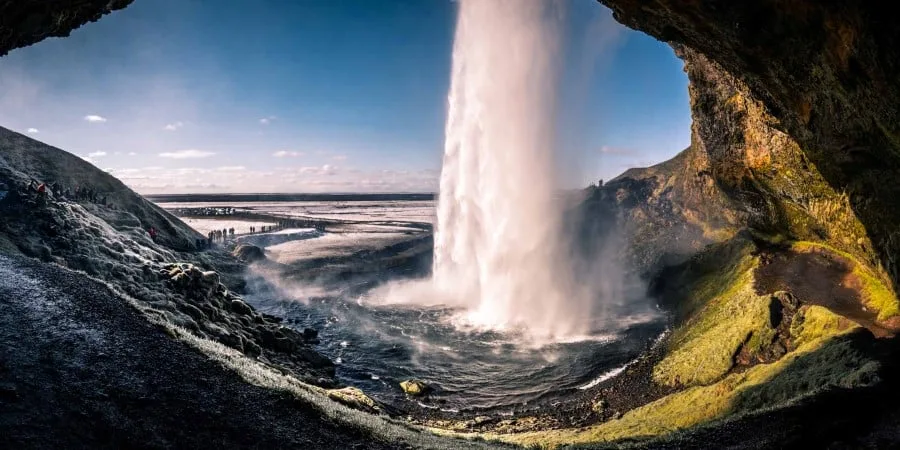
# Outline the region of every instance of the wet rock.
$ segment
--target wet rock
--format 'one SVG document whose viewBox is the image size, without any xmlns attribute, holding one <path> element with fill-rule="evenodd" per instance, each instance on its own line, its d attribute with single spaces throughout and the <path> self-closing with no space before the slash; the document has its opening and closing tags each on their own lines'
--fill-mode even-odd
<svg viewBox="0 0 900 450">
<path fill-rule="evenodd" d="M 253 309 L 248 304 L 243 301 L 239 299 L 235 299 L 230 302 L 230 306 L 231 310 L 239 314 L 246 315 L 250 315 L 253 313 Z"/>
<path fill-rule="evenodd" d="M 202 280 L 205 284 L 212 285 L 217 287 L 220 283 L 220 278 L 218 273 L 214 271 L 207 271 L 201 273 Z"/>
<path fill-rule="evenodd" d="M 265 313 L 262 313 L 263 318 L 270 322 L 276 323 L 280 323 L 283 322 L 283 318 L 281 317 Z"/>
<path fill-rule="evenodd" d="M 352 408 L 368 412 L 375 413 L 380 412 L 380 409 L 374 400 L 369 397 L 360 389 L 353 387 L 344 387 L 346 388 L 328 390 L 327 395 L 329 398 Z"/>
<path fill-rule="evenodd" d="M 326 357 L 315 351 L 307 348 L 300 348 L 295 351 L 294 356 L 307 362 L 312 368 L 322 370 L 329 374 L 329 376 L 334 376 L 334 363 Z"/>
<path fill-rule="evenodd" d="M 310 328 L 304 328 L 302 332 L 302 338 L 306 343 L 315 344 L 321 343 L 318 337 L 318 331 L 314 329 Z"/>
<path fill-rule="evenodd" d="M 249 263 L 260 261 L 266 258 L 263 250 L 258 246 L 247 244 L 238 244 L 232 252 L 232 255 L 242 262 Z"/>
<path fill-rule="evenodd" d="M 607 400 L 601 398 L 592 402 L 591 409 L 598 414 L 602 414 L 606 409 L 608 406 Z"/>
<path fill-rule="evenodd" d="M 419 380 L 405 380 L 400 383 L 400 388 L 408 395 L 415 396 L 419 396 L 427 394 L 430 390 L 430 387 L 425 383 Z"/>
<path fill-rule="evenodd" d="M 296 349 L 297 343 L 290 339 L 283 333 L 279 330 L 275 331 L 265 328 L 260 331 L 260 336 L 263 346 L 279 352 L 290 353 Z"/>
<path fill-rule="evenodd" d="M 252 340 L 248 340 L 243 343 L 243 349 L 244 353 L 250 356 L 259 356 L 262 352 L 262 348 Z"/>
</svg>

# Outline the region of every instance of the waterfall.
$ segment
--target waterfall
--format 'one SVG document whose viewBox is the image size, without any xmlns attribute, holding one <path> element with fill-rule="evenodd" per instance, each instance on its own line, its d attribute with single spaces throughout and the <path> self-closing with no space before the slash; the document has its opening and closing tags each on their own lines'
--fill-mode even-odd
<svg viewBox="0 0 900 450">
<path fill-rule="evenodd" d="M 453 50 L 452 74 L 436 227 L 433 282 L 439 294 L 465 308 L 464 323 L 477 327 L 505 330 L 520 329 L 533 336 L 557 338 L 586 332 L 590 308 L 589 296 L 576 287 L 564 255 L 560 203 L 554 157 L 557 88 L 560 44 L 560 6 L 557 2 L 509 0 L 461 0 Z"/>
</svg>

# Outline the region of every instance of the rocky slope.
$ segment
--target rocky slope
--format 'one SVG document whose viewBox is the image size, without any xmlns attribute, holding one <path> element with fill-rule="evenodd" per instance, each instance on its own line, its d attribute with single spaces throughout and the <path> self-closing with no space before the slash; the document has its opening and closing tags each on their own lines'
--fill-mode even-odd
<svg viewBox="0 0 900 450">
<path fill-rule="evenodd" d="M 389 419 L 377 404 L 358 389 L 336 387 L 333 363 L 315 351 L 316 332 L 283 326 L 279 318 L 258 313 L 237 294 L 243 265 L 223 248 L 198 249 L 195 245 L 198 235 L 178 219 L 142 198 L 112 177 L 75 156 L 0 127 L 0 305 L 0 324 L 0 447 L 31 448 L 65 447 L 236 448 L 257 445 L 321 448 L 488 448 L 486 444 L 437 437 Z M 30 181 L 55 186 L 40 196 Z M 152 225 L 162 230 L 155 243 L 146 230 Z M 75 187 L 91 195 L 74 197 Z"/>
<path fill-rule="evenodd" d="M 197 240 L 200 236 L 181 221 L 135 193 L 113 177 L 75 156 L 16 133 L 0 128 L 0 189 L 4 194 L 0 204 L 0 252 L 32 257 L 77 271 L 106 282 L 116 290 L 128 296 L 148 317 L 157 319 L 171 328 L 219 342 L 266 363 L 291 372 L 300 379 L 321 385 L 332 385 L 333 363 L 314 351 L 303 334 L 281 325 L 276 318 L 260 316 L 233 291 L 236 286 L 226 287 L 222 275 L 213 270 L 240 267 L 226 253 L 218 251 L 199 251 Z M 43 198 L 28 184 L 32 181 L 52 186 Z M 153 242 L 147 230 L 152 227 L 160 231 Z M 91 191 L 90 195 L 75 195 L 76 191 Z"/>
</svg>

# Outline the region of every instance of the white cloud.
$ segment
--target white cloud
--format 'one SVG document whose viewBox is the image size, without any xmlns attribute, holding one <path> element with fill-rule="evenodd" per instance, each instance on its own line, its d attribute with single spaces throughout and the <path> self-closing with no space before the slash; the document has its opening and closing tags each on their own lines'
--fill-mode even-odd
<svg viewBox="0 0 900 450">
<path fill-rule="evenodd" d="M 27 131 L 27 133 L 34 134 L 39 133 L 39 130 L 36 128 L 28 128 Z"/>
<path fill-rule="evenodd" d="M 255 170 L 241 166 L 177 168 L 150 167 L 119 169 L 113 171 L 114 175 L 133 188 L 143 193 L 226 192 L 238 193 L 266 191 L 275 192 L 434 192 L 438 184 L 439 170 L 368 170 L 339 167 L 327 164 L 319 166 L 297 167 L 280 167 L 275 170 Z"/>
<path fill-rule="evenodd" d="M 169 131 L 175 131 L 183 127 L 184 126 L 183 122 L 179 121 L 167 124 L 164 128 L 164 130 Z"/>
<path fill-rule="evenodd" d="M 104 117 L 97 115 L 88 115 L 84 116 L 84 120 L 85 120 L 92 123 L 102 123 L 107 121 L 108 120 Z"/>
<path fill-rule="evenodd" d="M 326 164 L 322 166 L 315 166 L 301 167 L 297 169 L 300 174 L 309 175 L 334 175 L 337 173 L 338 167 Z"/>
<path fill-rule="evenodd" d="M 194 159 L 210 157 L 216 154 L 213 152 L 194 149 L 187 149 L 173 152 L 168 152 L 160 153 L 159 156 L 164 158 L 179 159 Z"/>
<path fill-rule="evenodd" d="M 135 152 L 130 152 L 129 151 L 128 156 L 135 156 L 138 154 Z"/>
<path fill-rule="evenodd" d="M 334 156 L 330 159 L 337 161 L 343 161 L 347 159 L 347 156 L 343 155 L 338 155 Z"/>
<path fill-rule="evenodd" d="M 97 152 L 92 152 L 88 154 L 88 157 L 91 158 L 95 158 L 102 157 L 107 155 L 107 153 L 103 151 L 95 151 Z"/>
<path fill-rule="evenodd" d="M 271 155 L 278 158 L 290 157 L 294 157 L 303 156 L 304 154 L 303 152 L 291 151 L 281 150 L 282 151 L 277 151 Z"/>
<path fill-rule="evenodd" d="M 259 119 L 259 123 L 263 125 L 267 125 L 276 120 L 278 118 L 277 117 L 273 115 L 274 116 L 270 116 Z"/>
</svg>

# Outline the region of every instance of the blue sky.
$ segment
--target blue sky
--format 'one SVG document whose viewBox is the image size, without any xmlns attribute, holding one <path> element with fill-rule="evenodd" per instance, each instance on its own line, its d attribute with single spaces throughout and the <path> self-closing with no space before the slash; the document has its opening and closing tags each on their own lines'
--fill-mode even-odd
<svg viewBox="0 0 900 450">
<path fill-rule="evenodd" d="M 81 156 L 111 172 L 142 193 L 181 192 L 288 192 L 435 191 L 440 168 L 456 6 L 451 0 L 309 0 L 305 1 L 245 0 L 136 0 L 133 5 L 73 32 L 68 39 L 51 39 L 0 58 L 0 124 Z M 681 64 L 668 46 L 613 22 L 608 10 L 592 0 L 568 0 L 565 32 L 564 75 L 560 91 L 559 150 L 569 186 L 584 185 L 599 178 L 608 179 L 629 167 L 663 162 L 690 143 L 687 83 Z"/>
</svg>

